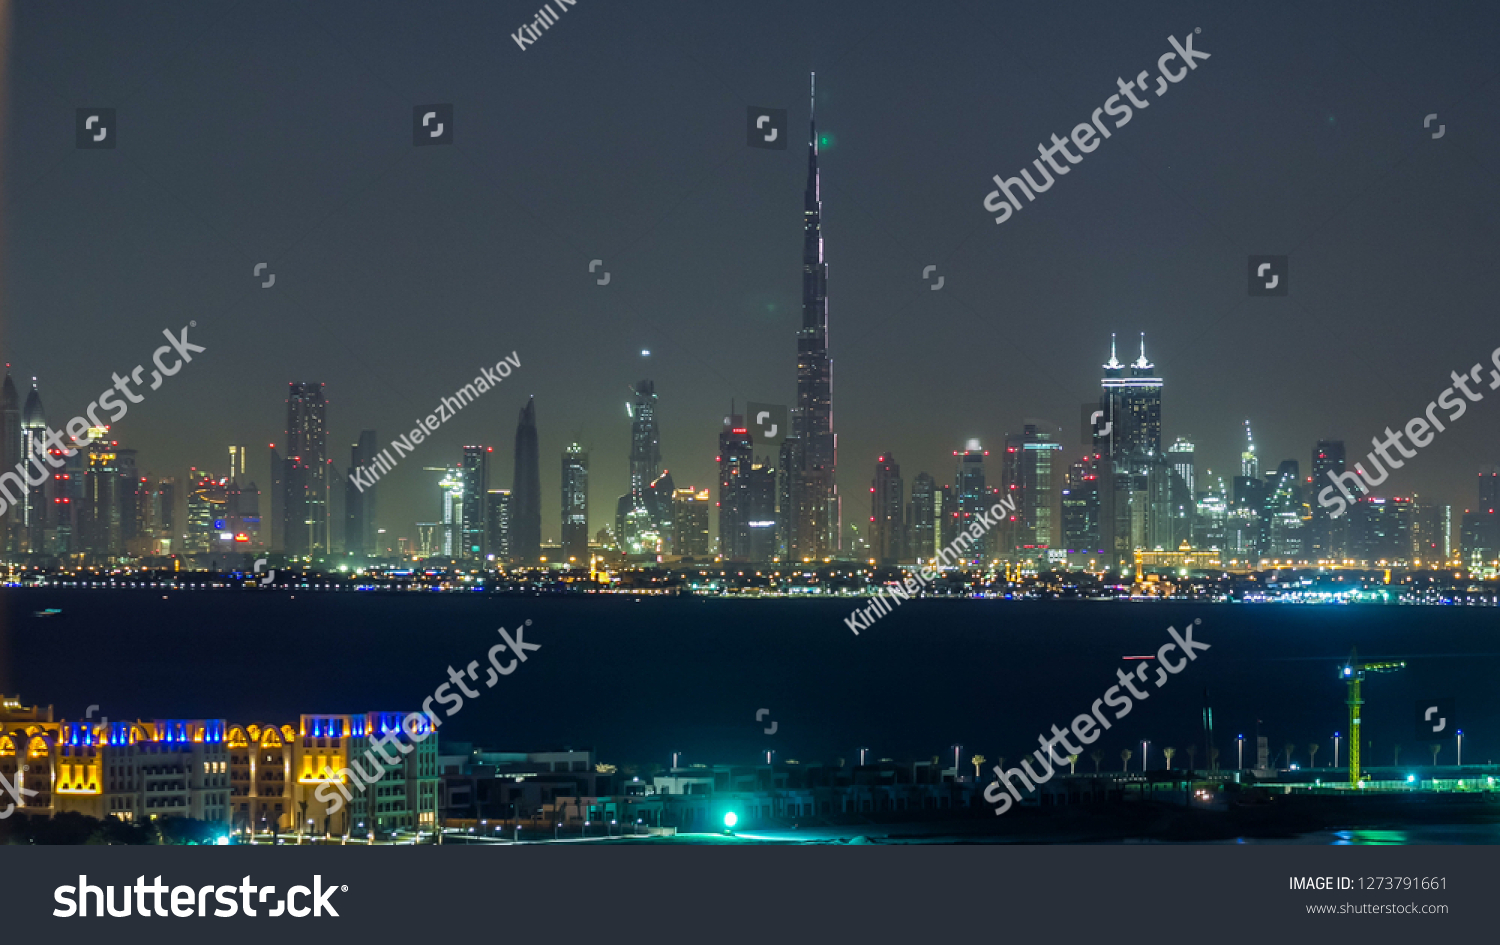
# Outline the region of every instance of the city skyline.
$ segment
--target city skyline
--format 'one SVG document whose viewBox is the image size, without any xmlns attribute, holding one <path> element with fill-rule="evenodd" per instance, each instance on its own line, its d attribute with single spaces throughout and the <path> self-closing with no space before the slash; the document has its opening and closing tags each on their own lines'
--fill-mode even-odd
<svg viewBox="0 0 1500 945">
<path fill-rule="evenodd" d="M 844 521 L 860 521 L 870 462 L 884 451 L 942 478 L 941 458 L 971 437 L 993 446 L 1037 416 L 1069 426 L 1095 382 L 1095 339 L 1144 331 L 1165 374 L 1166 439 L 1191 437 L 1202 468 L 1231 470 L 1248 416 L 1264 457 L 1309 461 L 1309 444 L 1337 438 L 1356 448 L 1421 405 L 1482 336 L 1494 233 L 1472 210 L 1494 197 L 1496 182 L 1477 165 L 1494 88 L 1477 89 L 1462 67 L 1483 47 L 1486 26 L 1467 27 L 1429 75 L 1431 48 L 1404 46 L 1419 20 L 1396 11 L 1362 38 L 1391 71 L 1378 75 L 1343 48 L 1336 63 L 1371 84 L 1333 84 L 1301 67 L 1297 46 L 1243 10 L 1216 11 L 1189 25 L 1148 17 L 1072 45 L 1062 13 L 1044 13 L 1034 54 L 995 66 L 982 46 L 1006 27 L 998 12 L 943 11 L 954 43 L 905 47 L 895 20 L 839 3 L 745 23 L 727 11 L 691 10 L 667 34 L 642 36 L 650 70 L 614 70 L 587 92 L 565 79 L 565 63 L 605 62 L 627 15 L 607 10 L 562 43 L 497 60 L 450 22 L 410 30 L 412 13 L 376 3 L 370 33 L 343 7 L 317 14 L 309 46 L 253 80 L 223 68 L 257 39 L 218 29 L 206 12 L 148 16 L 154 40 L 188 52 L 180 72 L 199 81 L 163 86 L 106 40 L 139 29 L 123 11 L 100 10 L 98 34 L 80 37 L 47 8 L 19 8 L 6 184 L 12 189 L 4 350 L 20 384 L 37 375 L 50 415 L 68 417 L 179 313 L 194 313 L 209 352 L 164 395 L 137 406 L 113 433 L 157 476 L 220 466 L 227 445 L 280 443 L 285 426 L 270 404 L 287 381 L 325 383 L 335 462 L 363 429 L 392 433 L 470 372 L 469 351 L 523 351 L 522 388 L 475 407 L 431 439 L 421 464 L 450 464 L 463 444 L 506 446 L 523 393 L 538 397 L 544 533 L 558 537 L 559 452 L 576 439 L 593 457 L 591 531 L 624 480 L 629 432 L 618 406 L 620 387 L 649 375 L 659 391 L 664 463 L 681 486 L 714 481 L 712 442 L 730 399 L 795 404 L 790 371 L 801 304 L 803 154 L 743 147 L 747 104 L 786 106 L 789 128 L 802 128 L 808 73 L 816 70 L 824 233 L 836 295 L 830 351 L 836 362 Z M 1191 24 L 1213 60 L 1057 188 L 1000 227 L 976 210 L 996 166 L 1009 166 L 1127 64 Z M 1481 403 L 1468 423 L 1392 475 L 1389 488 L 1463 504 L 1475 466 L 1486 464 L 1500 418 Z M 453 146 L 412 149 L 407 122 L 413 102 L 452 101 L 460 130 Z M 1289 297 L 1246 298 L 1245 256 L 1266 250 L 1295 256 Z M 118 104 L 119 150 L 73 150 L 73 105 Z M 381 483 L 383 512 L 428 521 L 431 480 L 405 466 Z M 768 57 L 682 55 L 682 34 L 711 50 L 770 49 Z M 328 68 L 350 89 L 337 107 L 304 93 L 327 85 Z M 1372 183 L 1401 161 L 1411 185 L 1384 193 Z M 1448 132 L 1434 142 L 1420 119 L 1440 107 Z M 56 324 L 73 326 L 91 345 L 55 345 Z M 901 108 L 915 79 L 925 82 L 923 109 Z M 388 48 L 374 38 L 387 28 L 409 37 L 410 47 Z M 521 81 L 540 90 L 522 103 L 499 91 Z M 1313 12 L 1309 28 L 1338 28 L 1332 13 Z M 306 159 L 289 168 L 278 156 L 305 144 Z M 1422 344 L 1405 343 L 1420 312 Z M 517 123 L 552 132 L 515 137 Z M 904 49 L 894 73 L 884 51 Z M 1246 97 L 1271 74 L 1269 94 Z"/>
<path fill-rule="evenodd" d="M 1298 457 L 1266 463 L 1266 478 L 1245 473 L 1261 471 L 1262 461 L 1247 422 L 1247 446 L 1241 454 L 1241 474 L 1233 478 L 1194 464 L 1194 444 L 1182 436 L 1163 451 L 1161 396 L 1166 382 L 1146 356 L 1142 337 L 1142 354 L 1130 367 L 1132 380 L 1123 380 L 1125 368 L 1116 356 L 1116 343 L 1105 366 L 1100 413 L 1109 414 L 1113 436 L 1095 432 L 1095 448 L 1071 450 L 1034 422 L 1023 424 L 1023 433 L 1007 435 L 998 463 L 985 463 L 989 454 L 976 439 L 967 442 L 962 455 L 974 460 L 974 483 L 964 483 L 968 459 L 960 463 L 951 485 L 921 469 L 908 499 L 897 467 L 891 476 L 894 486 L 880 486 L 880 469 L 893 459 L 885 452 L 873 463 L 888 522 L 861 528 L 842 556 L 860 560 L 866 555 L 881 562 L 910 561 L 922 545 L 915 502 L 919 482 L 924 476 L 938 494 L 931 505 L 937 540 L 950 533 L 940 495 L 953 489 L 957 520 L 981 507 L 997 486 L 986 486 L 986 475 L 1019 494 L 1023 508 L 999 531 L 987 538 L 986 555 L 1002 556 L 1030 547 L 1052 550 L 1075 566 L 1081 558 L 1076 552 L 1098 546 L 1101 561 L 1109 561 L 1103 550 L 1113 542 L 1108 531 L 1089 532 L 1115 524 L 1121 531 L 1114 567 L 1129 567 L 1136 549 L 1174 550 L 1183 540 L 1200 549 L 1219 547 L 1226 557 L 1279 556 L 1313 559 L 1350 552 L 1348 525 L 1329 518 L 1328 507 L 1313 500 L 1325 478 L 1343 470 L 1344 443 L 1323 439 L 1312 447 L 1307 476 Z M 133 498 L 114 491 L 97 497 L 99 474 L 83 476 L 83 516 L 71 523 L 76 550 L 110 547 L 127 551 L 126 539 L 144 534 L 144 528 L 133 528 L 126 497 L 142 516 L 135 525 L 145 524 L 145 505 L 155 502 L 170 509 L 153 515 L 183 525 L 186 531 L 152 533 L 146 537 L 171 538 L 171 551 L 234 550 L 233 544 L 198 546 L 189 537 L 208 528 L 193 509 L 193 495 L 211 488 L 218 498 L 207 498 L 227 522 L 212 522 L 224 535 L 249 533 L 249 548 L 301 555 L 320 528 L 327 532 L 317 547 L 360 555 L 360 548 L 437 554 L 474 561 L 515 559 L 510 547 L 511 489 L 489 489 L 500 481 L 488 469 L 493 447 L 466 445 L 454 466 L 428 466 L 428 471 L 447 472 L 432 498 L 441 500 L 441 508 L 409 529 L 382 527 L 380 541 L 374 535 L 385 521 L 374 512 L 376 491 L 345 486 L 344 495 L 335 495 L 339 466 L 329 455 L 324 433 L 326 400 L 321 384 L 293 383 L 287 400 L 288 436 L 281 450 L 272 445 L 269 487 L 260 487 L 248 467 L 256 465 L 248 447 L 228 446 L 229 475 L 221 475 L 214 468 L 192 469 L 178 481 L 137 465 L 136 452 L 108 438 L 84 451 L 70 465 L 90 471 L 97 462 L 118 463 L 98 470 L 115 474 L 129 468 L 122 481 L 139 481 L 139 490 Z M 661 553 L 686 553 L 673 547 L 676 529 L 669 517 L 675 491 L 691 497 L 697 488 L 677 489 L 668 471 L 657 475 L 661 460 L 655 414 L 657 396 L 650 380 L 636 383 L 630 417 L 634 478 L 643 482 L 621 497 L 612 530 L 618 528 L 625 505 L 638 501 L 643 520 L 661 539 Z M 1130 499 L 1129 485 L 1120 502 L 1146 501 L 1157 509 L 1157 489 L 1176 511 L 1146 511 L 1144 519 L 1131 529 L 1131 513 L 1112 514 L 1102 502 L 1107 490 L 1096 493 L 1085 519 L 1070 516 L 1070 497 L 1077 506 L 1080 484 L 1068 472 L 1070 465 L 1102 470 L 1115 451 L 1124 459 L 1141 453 L 1161 468 L 1164 483 L 1155 487 L 1142 477 L 1140 499 Z M 1482 511 L 1490 463 L 1479 463 L 1480 488 L 1454 503 L 1427 496 L 1401 528 L 1427 543 L 1429 559 L 1440 559 L 1439 547 L 1500 546 L 1494 521 L 1469 525 L 1463 514 Z M 751 543 L 749 530 L 730 547 L 710 546 L 730 561 L 764 561 L 787 553 L 787 524 L 777 509 L 777 469 L 769 465 L 764 488 L 749 483 L 741 528 L 775 525 L 782 544 Z M 39 441 L 46 415 L 34 385 L 23 412 L 13 379 L 7 373 L 4 414 L 7 432 L 7 453 L 22 442 Z M 583 565 L 582 542 L 594 538 L 596 529 L 588 528 L 588 456 L 575 442 L 562 452 L 564 480 L 570 475 L 570 455 L 580 456 L 580 487 L 574 495 L 573 559 Z M 528 451 L 524 465 L 537 466 L 534 401 L 527 401 L 512 462 L 522 465 L 521 449 Z M 740 449 L 723 445 L 744 440 L 745 472 L 753 459 L 771 463 L 769 452 L 755 445 L 748 429 L 735 429 L 729 442 L 720 437 L 720 459 Z M 314 469 L 326 469 L 327 502 L 296 498 L 307 490 Z M 352 469 L 375 450 L 376 431 L 363 431 L 350 453 Z M 1253 530 L 1236 533 L 1236 509 L 1248 504 L 1258 510 Z M 1375 499 L 1397 499 L 1396 509 L 1411 498 L 1388 489 L 1370 489 Z M 727 506 L 720 491 L 720 513 L 711 516 L 713 532 L 718 532 Z M 90 508 L 111 508 L 111 521 L 86 512 Z M 561 544 L 558 535 L 542 533 L 536 543 Z M 781 502 L 786 498 L 786 474 L 780 472 Z M 294 518 L 306 515 L 304 529 L 293 528 Z M 31 514 L 31 504 L 17 506 L 17 514 Z M 541 507 L 553 507 L 552 499 L 538 498 Z M 1427 517 L 1446 509 L 1446 520 Z M 22 524 L 21 531 L 31 536 L 31 525 Z M 166 498 L 152 498 L 158 486 Z M 1207 489 L 1193 490 L 1194 478 Z M 1164 516 L 1159 526 L 1151 517 Z M 1312 514 L 1305 524 L 1299 515 Z M 494 504 L 500 495 L 505 507 Z M 746 423 L 735 415 L 736 426 Z M 180 480 L 185 492 L 176 492 Z"/>
</svg>

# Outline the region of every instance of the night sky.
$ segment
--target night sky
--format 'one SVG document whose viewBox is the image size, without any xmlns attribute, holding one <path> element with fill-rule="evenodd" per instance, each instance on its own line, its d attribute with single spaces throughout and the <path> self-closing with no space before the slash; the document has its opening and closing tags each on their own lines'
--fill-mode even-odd
<svg viewBox="0 0 1500 945">
<path fill-rule="evenodd" d="M 393 538 L 438 515 L 435 466 L 456 463 L 463 443 L 494 445 L 491 487 L 509 487 L 515 418 L 527 395 L 538 398 L 545 539 L 557 540 L 560 451 L 575 437 L 592 452 L 591 532 L 608 523 L 627 482 L 629 384 L 656 381 L 664 463 L 680 486 L 714 484 L 717 435 L 732 400 L 793 401 L 809 71 L 817 71 L 831 341 L 844 522 L 864 520 L 875 456 L 893 450 L 908 482 L 923 469 L 951 483 L 954 451 L 973 436 L 992 449 L 1030 418 L 1061 425 L 1069 459 L 1079 452 L 1079 405 L 1095 397 L 1112 330 L 1130 360 L 1139 330 L 1165 382 L 1164 437 L 1197 441 L 1199 474 L 1233 475 L 1249 418 L 1265 470 L 1294 457 L 1306 475 L 1316 438 L 1345 438 L 1352 462 L 1387 425 L 1397 429 L 1499 343 L 1496 199 L 1500 194 L 1499 8 L 1492 4 L 1305 4 L 772 2 L 749 4 L 581 0 L 524 52 L 509 36 L 535 15 L 536 3 L 27 3 L 11 5 L 3 112 L 3 352 L 23 392 L 34 374 L 55 428 L 185 324 L 205 351 L 114 428 L 147 474 L 183 476 L 190 465 L 223 471 L 229 443 L 254 446 L 263 514 L 270 513 L 268 443 L 283 441 L 287 382 L 327 382 L 331 455 L 342 470 L 359 430 L 373 427 L 383 445 L 513 349 L 523 367 L 400 463 L 381 485 L 379 520 Z M 1053 133 L 1064 135 L 1194 29 L 1193 47 L 1212 56 L 1000 227 L 981 206 L 994 174 L 1015 175 Z M 1477 466 L 1499 460 L 1500 391 L 1488 396 L 1388 481 L 1385 491 L 1471 506 Z M 793 146 L 782 152 L 745 146 L 746 106 L 788 108 Z M 1290 295 L 1248 297 L 1247 255 L 1290 254 Z M 451 102 L 456 136 L 452 146 L 413 147 L 412 108 Z M 118 149 L 75 149 L 76 108 L 116 108 Z M 277 280 L 266 290 L 252 270 L 264 261 Z M 929 264 L 945 279 L 938 292 L 921 275 Z"/>
</svg>

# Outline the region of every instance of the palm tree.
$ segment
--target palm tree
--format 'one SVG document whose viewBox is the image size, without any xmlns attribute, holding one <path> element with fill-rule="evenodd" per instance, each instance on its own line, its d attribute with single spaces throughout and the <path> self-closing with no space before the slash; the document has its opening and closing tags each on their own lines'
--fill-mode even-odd
<svg viewBox="0 0 1500 945">
<path fill-rule="evenodd" d="M 1070 775 L 1076 773 L 1076 763 L 1080 756 L 1077 754 L 1071 754 L 1067 756 L 1070 766 Z"/>
<path fill-rule="evenodd" d="M 980 767 L 987 761 L 987 758 L 981 754 L 977 754 L 972 757 L 971 762 L 974 765 L 976 774 L 975 775 L 976 781 L 980 778 Z"/>
<path fill-rule="evenodd" d="M 1393 747 L 1393 766 L 1399 766 L 1399 759 L 1402 748 L 1400 744 L 1395 744 Z"/>
<path fill-rule="evenodd" d="M 1167 747 L 1162 750 L 1166 761 L 1166 769 L 1170 771 L 1173 757 L 1178 750 L 1174 747 Z"/>
<path fill-rule="evenodd" d="M 1292 758 L 1295 747 L 1293 743 L 1289 742 L 1284 744 L 1284 749 L 1286 756 L 1287 767 L 1290 768 L 1292 764 Z"/>
<path fill-rule="evenodd" d="M 1429 746 L 1433 757 L 1433 765 L 1436 766 L 1437 762 L 1437 758 L 1442 746 L 1441 743 L 1433 743 Z"/>
<path fill-rule="evenodd" d="M 1196 770 L 1196 763 L 1195 758 L 1197 749 L 1195 744 L 1190 744 L 1186 750 L 1189 756 L 1189 762 L 1190 770 Z"/>
<path fill-rule="evenodd" d="M 1211 747 L 1210 750 L 1210 758 L 1209 758 L 1211 770 L 1216 772 L 1218 769 L 1217 761 L 1220 756 L 1220 750 L 1216 747 Z"/>
<path fill-rule="evenodd" d="M 1317 743 L 1311 743 L 1307 746 L 1309 753 L 1309 768 L 1315 767 L 1315 756 L 1321 746 Z"/>
<path fill-rule="evenodd" d="M 1133 757 L 1133 753 L 1129 748 L 1121 750 L 1120 756 L 1122 760 L 1122 772 L 1128 771 L 1128 762 Z"/>
<path fill-rule="evenodd" d="M 1090 755 L 1095 765 L 1096 774 L 1100 772 L 1100 767 L 1104 758 L 1104 753 L 1102 749 L 1098 749 L 1096 748 L 1091 751 Z"/>
</svg>

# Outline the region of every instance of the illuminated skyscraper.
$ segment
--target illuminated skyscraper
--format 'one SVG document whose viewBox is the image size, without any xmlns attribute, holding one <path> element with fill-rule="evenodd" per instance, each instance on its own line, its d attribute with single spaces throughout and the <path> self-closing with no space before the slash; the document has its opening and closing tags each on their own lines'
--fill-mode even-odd
<svg viewBox="0 0 1500 945">
<path fill-rule="evenodd" d="M 1500 508 L 1500 469 L 1492 465 L 1482 468 L 1479 473 L 1478 490 L 1478 501 L 1479 507 L 1485 509 Z"/>
<path fill-rule="evenodd" d="M 227 480 L 216 478 L 205 471 L 190 470 L 186 500 L 187 522 L 183 550 L 191 554 L 207 554 L 215 550 L 226 519 L 227 499 L 225 485 Z M 86 511 L 79 516 L 81 530 L 87 535 L 97 535 L 97 526 L 89 527 L 90 514 Z M 86 498 L 85 509 L 92 503 Z"/>
<path fill-rule="evenodd" d="M 731 414 L 719 439 L 719 554 L 725 562 L 747 562 L 751 560 L 750 526 L 752 507 L 752 486 L 749 475 L 754 464 L 752 438 L 741 415 Z"/>
<path fill-rule="evenodd" d="M 110 440 L 108 428 L 91 426 L 87 434 L 93 440 L 84 448 L 85 464 L 83 472 L 83 504 L 79 514 L 83 540 L 82 547 L 87 554 L 102 557 L 114 557 L 124 553 L 122 480 L 117 441 Z"/>
<path fill-rule="evenodd" d="M 500 561 L 508 560 L 511 556 L 510 545 L 510 531 L 512 490 L 507 489 L 490 489 L 486 495 L 486 522 L 488 530 L 486 545 L 490 554 Z"/>
<path fill-rule="evenodd" d="M 836 481 L 836 438 L 834 432 L 832 402 L 832 365 L 828 350 L 827 267 L 821 230 L 821 201 L 818 159 L 819 145 L 815 120 L 810 121 L 807 183 L 804 202 L 802 322 L 797 341 L 797 400 L 791 419 L 793 444 L 782 462 L 788 467 L 791 513 L 788 517 L 790 555 L 793 559 L 820 561 L 838 554 L 841 538 L 840 507 Z M 812 100 L 815 109 L 815 76 Z"/>
<path fill-rule="evenodd" d="M 1195 444 L 1183 437 L 1177 437 L 1167 451 L 1168 460 L 1172 473 L 1170 487 L 1171 517 L 1172 521 L 1171 542 L 1166 547 L 1173 550 L 1186 541 L 1191 543 L 1193 539 L 1193 523 L 1196 512 Z"/>
<path fill-rule="evenodd" d="M 1419 500 L 1414 495 L 1413 532 L 1413 560 L 1420 560 L 1424 567 L 1439 566 L 1451 558 L 1454 550 L 1451 538 L 1452 508 L 1448 505 Z"/>
<path fill-rule="evenodd" d="M 562 455 L 561 520 L 562 552 L 564 559 L 580 565 L 587 565 L 589 559 L 588 504 L 589 472 L 589 455 L 578 443 L 571 443 Z"/>
<path fill-rule="evenodd" d="M 347 475 L 344 482 L 345 492 L 345 552 L 357 558 L 377 554 L 375 522 L 376 485 L 372 484 L 362 489 Z M 374 430 L 363 430 L 351 448 L 350 471 L 365 468 L 375 460 L 379 448 Z"/>
<path fill-rule="evenodd" d="M 1267 503 L 1264 512 L 1267 525 L 1268 552 L 1274 558 L 1299 560 L 1308 556 L 1308 543 L 1303 521 L 1304 499 L 1299 466 L 1296 460 L 1284 460 L 1273 477 L 1269 477 Z"/>
<path fill-rule="evenodd" d="M 1064 546 L 1073 565 L 1087 567 L 1091 560 L 1097 568 L 1102 552 L 1099 521 L 1100 513 L 1099 467 L 1103 459 L 1097 454 L 1089 454 L 1069 465 L 1061 499 L 1061 510 Z"/>
<path fill-rule="evenodd" d="M 289 383 L 285 452 L 282 482 L 283 539 L 286 553 L 290 556 L 325 554 L 329 551 L 330 521 L 326 410 L 326 401 L 323 383 Z"/>
<path fill-rule="evenodd" d="M 675 530 L 673 545 L 676 554 L 702 560 L 710 556 L 710 510 L 712 503 L 709 489 L 697 490 L 688 488 L 674 490 L 674 520 Z"/>
<path fill-rule="evenodd" d="M 629 468 L 630 475 L 629 492 L 638 505 L 644 503 L 645 490 L 657 477 L 660 471 L 661 457 L 657 416 L 657 397 L 652 380 L 643 380 L 634 386 L 632 400 L 627 406 L 632 422 Z"/>
<path fill-rule="evenodd" d="M 954 455 L 958 457 L 955 488 L 957 517 L 955 524 L 955 535 L 968 529 L 986 509 L 993 504 L 989 491 L 986 487 L 984 461 L 989 452 L 982 450 L 979 439 L 969 439 L 962 454 L 955 451 Z M 986 560 L 994 546 L 995 536 L 994 529 L 986 531 L 966 553 L 966 561 L 977 563 Z"/>
<path fill-rule="evenodd" d="M 645 491 L 645 507 L 655 530 L 659 537 L 660 552 L 669 554 L 677 553 L 674 548 L 675 526 L 675 505 L 673 498 L 676 488 L 670 471 L 665 470 L 648 485 Z M 772 498 L 774 514 L 774 493 Z"/>
<path fill-rule="evenodd" d="M 17 478 L 16 467 L 23 459 L 22 403 L 8 370 L 0 387 L 0 475 L 7 471 Z M 0 516 L 0 546 L 7 554 L 19 551 L 23 529 L 26 486 L 20 482 L 7 491 L 6 509 Z"/>
<path fill-rule="evenodd" d="M 1230 506 L 1225 485 L 1220 476 L 1214 485 L 1198 494 L 1192 542 L 1193 546 L 1198 549 L 1227 551 L 1229 547 L 1227 532 Z M 1205 479 L 1212 479 L 1211 470 Z"/>
<path fill-rule="evenodd" d="M 1361 495 L 1349 508 L 1351 556 L 1372 566 L 1381 567 L 1402 565 L 1409 561 L 1412 551 L 1413 504 L 1410 498 L 1404 497 L 1383 498 L 1372 495 Z"/>
<path fill-rule="evenodd" d="M 880 567 L 895 566 L 905 557 L 903 538 L 905 534 L 904 507 L 904 486 L 899 466 L 890 452 L 879 456 L 871 489 L 871 516 L 870 541 L 871 555 Z"/>
<path fill-rule="evenodd" d="M 1039 430 L 1036 424 L 1028 423 L 1023 425 L 1023 433 L 1007 435 L 1002 465 L 1002 495 L 1014 501 L 1014 508 L 1004 529 L 1006 552 L 1015 551 L 1027 557 L 1058 547 L 1056 502 L 1058 497 L 1054 485 L 1054 461 L 1060 455 L 1061 445 L 1053 440 L 1052 434 Z"/>
<path fill-rule="evenodd" d="M 461 538 L 457 551 L 458 557 L 476 561 L 484 560 L 487 550 L 487 527 L 486 522 L 488 483 L 488 463 L 492 448 L 481 446 L 464 446 L 463 451 L 463 492 Z"/>
<path fill-rule="evenodd" d="M 1189 496 L 1196 495 L 1195 456 L 1195 444 L 1183 437 L 1177 437 L 1167 451 L 1170 464 L 1181 480 Z"/>
<path fill-rule="evenodd" d="M 511 523 L 511 556 L 517 563 L 532 564 L 539 562 L 541 554 L 541 504 L 539 470 L 539 453 L 534 396 L 521 411 L 516 434 Z"/>
<path fill-rule="evenodd" d="M 778 554 L 776 500 L 777 470 L 768 463 L 752 462 L 748 477 L 748 498 L 749 560 L 756 563 L 766 563 L 774 561 Z"/>
<path fill-rule="evenodd" d="M 1460 552 L 1463 565 L 1477 574 L 1492 576 L 1500 562 L 1500 470 L 1493 466 L 1481 467 L 1478 479 L 1478 505 L 1462 515 L 1460 522 Z"/>
<path fill-rule="evenodd" d="M 1154 365 L 1146 359 L 1142 332 L 1140 357 L 1129 365 L 1129 375 L 1125 374 L 1127 366 L 1117 360 L 1113 335 L 1110 361 L 1104 365 L 1105 375 L 1101 382 L 1102 392 L 1101 405 L 1109 433 L 1097 437 L 1096 446 L 1103 455 L 1112 459 L 1124 458 L 1133 454 L 1158 454 L 1162 453 L 1161 434 L 1161 395 L 1164 381 L 1156 374 Z"/>
<path fill-rule="evenodd" d="M 439 482 L 440 496 L 440 519 L 443 530 L 439 555 L 450 558 L 464 557 L 461 553 L 463 539 L 463 517 L 465 486 L 464 468 L 460 467 L 438 467 L 444 474 Z"/>
<path fill-rule="evenodd" d="M 933 557 L 935 553 L 936 523 L 940 512 L 936 483 L 930 474 L 921 471 L 913 480 L 907 524 L 907 557 L 924 561 Z"/>
<path fill-rule="evenodd" d="M 139 553 L 139 542 L 144 530 L 143 516 L 144 510 L 144 483 L 139 473 L 137 449 L 117 449 L 117 462 L 120 480 L 118 485 L 121 544 L 124 553 L 129 554 Z M 255 522 L 258 531 L 258 517 Z"/>
<path fill-rule="evenodd" d="M 41 554 L 45 549 L 45 537 L 48 521 L 47 481 L 31 487 L 21 517 L 23 531 L 21 549 Z M 45 438 L 47 430 L 44 412 L 35 377 L 25 403 L 22 418 L 22 455 L 28 457 L 46 454 Z M 50 468 L 47 479 L 51 479 Z"/>
<path fill-rule="evenodd" d="M 1241 476 L 1258 480 L 1260 477 L 1258 460 L 1249 419 L 1245 423 L 1245 429 L 1247 446 L 1241 455 Z"/>
<path fill-rule="evenodd" d="M 1106 423 L 1095 435 L 1095 450 L 1102 456 L 1099 473 L 1100 535 L 1106 557 L 1100 564 L 1122 572 L 1134 569 L 1134 551 L 1171 545 L 1170 469 L 1161 444 L 1161 398 L 1163 382 L 1145 356 L 1143 333 L 1139 358 L 1127 367 L 1118 361 L 1113 336 L 1110 361 L 1105 364 L 1100 405 Z"/>
</svg>

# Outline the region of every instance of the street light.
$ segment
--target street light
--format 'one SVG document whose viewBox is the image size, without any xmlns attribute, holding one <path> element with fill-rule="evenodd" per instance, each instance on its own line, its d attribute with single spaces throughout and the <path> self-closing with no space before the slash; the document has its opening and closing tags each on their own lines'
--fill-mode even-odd
<svg viewBox="0 0 1500 945">
<path fill-rule="evenodd" d="M 1143 774 L 1147 769 L 1147 747 L 1149 743 L 1148 740 L 1143 739 L 1141 743 L 1142 749 L 1142 768 Z"/>
<path fill-rule="evenodd" d="M 1457 734 L 1457 764 L 1460 768 L 1462 765 L 1462 747 L 1463 731 L 1458 729 Z"/>
<path fill-rule="evenodd" d="M 1243 754 L 1244 738 L 1243 734 L 1238 734 L 1237 739 L 1238 759 L 1237 766 L 1239 769 L 1243 769 Z"/>
<path fill-rule="evenodd" d="M 1340 740 L 1341 737 L 1339 732 L 1335 732 L 1333 737 L 1334 747 L 1334 754 L 1333 767 L 1338 769 L 1338 759 Z"/>
</svg>

